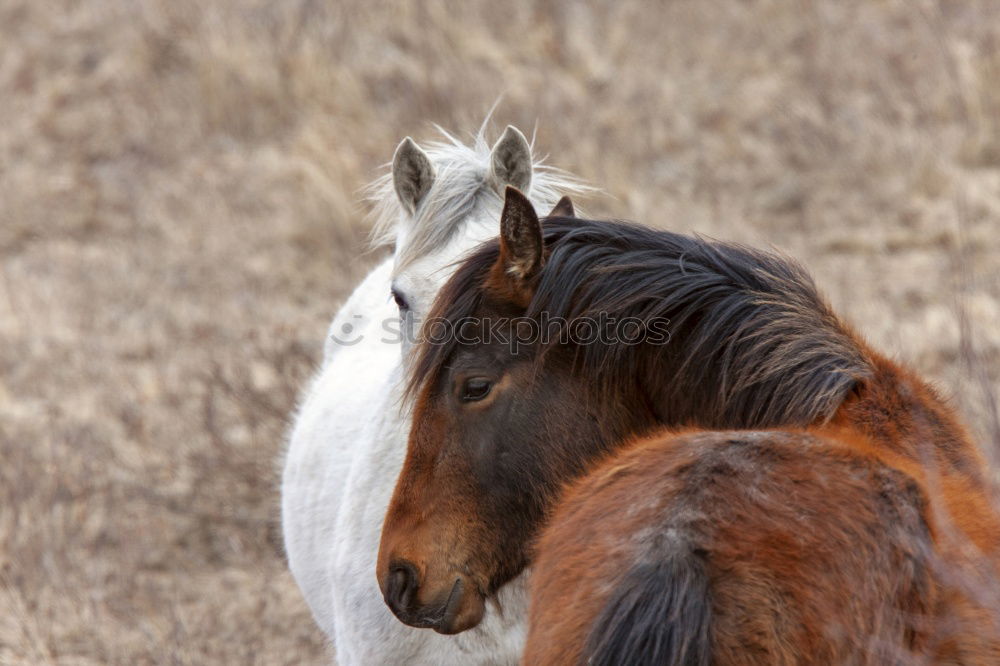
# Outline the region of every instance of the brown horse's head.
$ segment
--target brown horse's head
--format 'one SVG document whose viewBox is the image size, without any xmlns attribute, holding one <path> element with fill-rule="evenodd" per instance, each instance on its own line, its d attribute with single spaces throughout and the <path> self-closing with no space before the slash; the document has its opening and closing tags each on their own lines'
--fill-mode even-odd
<svg viewBox="0 0 1000 666">
<path fill-rule="evenodd" d="M 509 188 L 502 217 L 499 247 L 490 265 L 464 266 L 460 278 L 451 282 L 437 301 L 471 300 L 466 311 L 475 313 L 441 334 L 461 337 L 447 359 L 435 358 L 434 340 L 426 340 L 416 377 L 431 365 L 439 368 L 418 387 L 407 457 L 385 520 L 378 563 L 378 580 L 388 605 L 404 623 L 454 634 L 477 625 L 483 616 L 485 599 L 527 566 L 527 548 L 553 496 L 565 479 L 576 475 L 611 439 L 635 425 L 615 417 L 613 403 L 598 404 L 582 387 L 571 360 L 554 353 L 545 355 L 545 372 L 539 372 L 540 331 L 524 316 L 543 262 L 542 229 L 530 202 L 517 191 Z M 565 198 L 552 214 L 571 218 L 572 206 Z M 427 339 L 437 335 L 429 323 L 424 329 Z M 572 443 L 553 447 L 553 440 Z"/>
<path fill-rule="evenodd" d="M 528 565 L 532 543 L 563 484 L 578 477 L 615 446 L 658 425 L 742 428 L 807 424 L 827 419 L 868 368 L 854 340 L 830 313 L 806 274 L 782 258 L 739 247 L 632 225 L 570 219 L 568 202 L 556 207 L 543 229 L 528 199 L 508 187 L 498 241 L 484 246 L 462 264 L 436 299 L 412 372 L 411 391 L 416 397 L 407 456 L 384 522 L 377 574 L 387 605 L 406 623 L 451 634 L 475 626 L 482 618 L 485 600 Z"/>
</svg>

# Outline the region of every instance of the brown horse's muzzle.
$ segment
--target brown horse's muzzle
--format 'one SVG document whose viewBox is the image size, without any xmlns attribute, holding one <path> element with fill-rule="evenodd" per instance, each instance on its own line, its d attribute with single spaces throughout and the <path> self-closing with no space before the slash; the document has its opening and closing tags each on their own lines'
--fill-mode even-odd
<svg viewBox="0 0 1000 666">
<path fill-rule="evenodd" d="M 475 541 L 473 532 L 480 521 L 474 519 L 471 502 L 454 489 L 467 485 L 467 476 L 458 465 L 438 466 L 435 462 L 446 433 L 440 413 L 425 411 L 418 405 L 410 438 L 408 454 L 387 511 L 382 531 L 376 574 L 385 602 L 400 621 L 411 626 L 432 629 L 443 634 L 454 634 L 473 628 L 481 622 L 485 611 L 484 582 L 469 549 Z"/>
<path fill-rule="evenodd" d="M 482 619 L 485 608 L 484 599 L 473 581 L 467 576 L 446 565 L 436 572 L 419 564 L 416 560 L 390 554 L 386 556 L 384 549 L 380 554 L 378 570 L 378 581 L 386 603 L 398 619 L 408 625 L 420 628 L 430 628 L 442 634 L 455 634 L 477 626 Z"/>
</svg>

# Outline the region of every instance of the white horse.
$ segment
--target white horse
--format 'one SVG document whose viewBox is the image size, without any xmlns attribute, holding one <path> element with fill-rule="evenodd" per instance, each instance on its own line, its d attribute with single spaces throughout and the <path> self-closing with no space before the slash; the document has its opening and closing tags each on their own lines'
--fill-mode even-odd
<svg viewBox="0 0 1000 666">
<path fill-rule="evenodd" d="M 292 431 L 282 481 L 282 524 L 289 566 L 319 626 L 332 641 L 338 664 L 516 664 L 524 642 L 526 603 L 522 577 L 507 585 L 478 627 L 454 637 L 402 625 L 383 602 L 374 571 L 383 520 L 405 453 L 410 420 L 401 396 L 401 375 L 410 346 L 399 342 L 400 324 L 412 329 L 465 252 L 498 233 L 503 189 L 508 183 L 527 193 L 535 205 L 547 211 L 561 195 L 586 190 L 576 179 L 532 160 L 530 145 L 520 131 L 509 126 L 491 151 L 481 129 L 469 147 L 447 134 L 425 152 L 407 137 L 395 151 L 391 173 L 373 183 L 370 190 L 376 202 L 376 235 L 383 241 L 395 241 L 394 255 L 376 267 L 357 288 L 333 320 L 324 349 L 323 365 L 306 393 Z"/>
</svg>

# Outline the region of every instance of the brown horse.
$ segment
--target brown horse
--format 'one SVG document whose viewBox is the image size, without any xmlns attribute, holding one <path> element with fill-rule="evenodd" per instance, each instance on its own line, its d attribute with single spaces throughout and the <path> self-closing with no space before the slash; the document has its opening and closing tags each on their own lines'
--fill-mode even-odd
<svg viewBox="0 0 1000 666">
<path fill-rule="evenodd" d="M 533 545 L 551 516 L 538 548 L 526 663 L 780 663 L 877 662 L 887 654 L 923 655 L 930 659 L 990 663 L 999 657 L 993 611 L 999 526 L 989 501 L 984 463 L 953 413 L 922 380 L 869 348 L 833 314 L 803 270 L 783 257 L 631 225 L 549 217 L 543 229 L 528 200 L 510 189 L 501 221 L 501 237 L 466 260 L 439 296 L 428 324 L 450 330 L 422 343 L 410 386 L 417 397 L 407 458 L 384 524 L 377 575 L 387 603 L 401 621 L 449 634 L 477 625 L 489 597 L 536 558 Z M 749 432 L 664 434 L 663 427 L 753 430 Z"/>
</svg>

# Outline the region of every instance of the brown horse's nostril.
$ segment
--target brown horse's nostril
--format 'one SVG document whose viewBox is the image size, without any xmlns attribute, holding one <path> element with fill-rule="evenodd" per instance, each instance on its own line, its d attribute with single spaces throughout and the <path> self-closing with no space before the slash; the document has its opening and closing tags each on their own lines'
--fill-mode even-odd
<svg viewBox="0 0 1000 666">
<path fill-rule="evenodd" d="M 385 592 L 385 600 L 392 610 L 398 614 L 401 612 L 405 613 L 411 610 L 419 585 L 419 581 L 416 569 L 412 564 L 404 560 L 397 560 L 390 563 L 388 582 Z"/>
<path fill-rule="evenodd" d="M 485 609 L 483 597 L 472 583 L 460 574 L 452 573 L 452 577 L 439 581 L 443 583 L 450 582 L 451 586 L 438 585 L 431 576 L 426 575 L 422 577 L 415 565 L 406 559 L 394 558 L 389 560 L 387 571 L 380 580 L 384 599 L 391 612 L 402 622 L 413 627 L 432 629 L 443 634 L 459 633 L 475 626 L 482 620 Z M 422 602 L 420 596 L 427 597 Z"/>
</svg>

